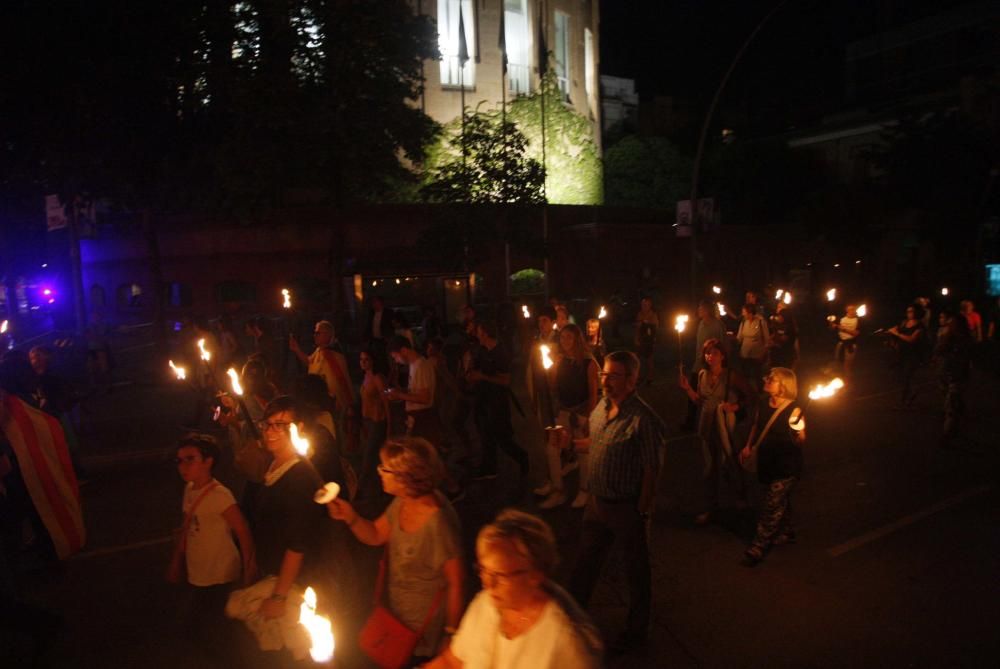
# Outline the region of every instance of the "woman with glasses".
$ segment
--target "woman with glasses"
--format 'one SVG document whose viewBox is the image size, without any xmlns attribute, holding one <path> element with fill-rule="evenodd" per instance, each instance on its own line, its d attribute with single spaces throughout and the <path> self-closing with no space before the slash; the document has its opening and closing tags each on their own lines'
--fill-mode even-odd
<svg viewBox="0 0 1000 669">
<path fill-rule="evenodd" d="M 524 667 L 535 669 L 586 669 L 599 666 L 602 647 L 596 628 L 572 598 L 549 578 L 558 560 L 555 538 L 549 526 L 539 518 L 516 510 L 504 510 L 495 520 L 480 531 L 476 542 L 477 568 L 483 589 L 472 601 L 450 646 L 432 662 L 424 666 L 429 669 L 471 669 L 475 668 L 512 669 Z"/>
<path fill-rule="evenodd" d="M 547 429 L 548 441 L 546 452 L 550 480 L 545 485 L 535 490 L 535 495 L 546 496 L 539 506 L 543 509 L 551 509 L 563 504 L 567 499 L 563 486 L 562 454 L 574 441 L 586 439 L 589 432 L 589 417 L 598 400 L 598 366 L 590 352 L 580 328 L 574 324 L 568 324 L 559 331 L 561 356 L 556 367 L 556 397 L 558 404 L 558 413 L 556 423 L 561 429 Z M 587 451 L 580 451 L 575 455 L 580 471 L 580 486 L 571 508 L 583 508 L 589 499 L 588 482 L 589 472 Z"/>
<path fill-rule="evenodd" d="M 706 340 L 702 348 L 704 365 L 697 375 L 697 389 L 693 388 L 682 370 L 679 376 L 679 386 L 699 408 L 698 421 L 698 434 L 701 440 L 704 463 L 703 475 L 705 498 L 704 510 L 695 517 L 696 524 L 705 526 L 711 519 L 711 515 L 718 507 L 720 489 L 724 478 L 735 492 L 738 502 L 745 502 L 746 495 L 741 472 L 735 460 L 732 442 L 737 412 L 751 404 L 756 395 L 743 377 L 728 366 L 728 355 L 719 339 L 711 338 Z"/>
<path fill-rule="evenodd" d="M 752 470 L 755 461 L 758 479 L 765 489 L 765 496 L 759 513 L 755 537 L 744 555 L 741 565 L 754 568 L 763 559 L 771 547 L 795 542 L 795 534 L 791 520 L 790 494 L 801 475 L 803 458 L 802 447 L 805 440 L 805 419 L 797 402 L 797 381 L 795 373 L 788 368 L 774 367 L 762 382 L 766 400 L 762 398 L 754 418 L 748 442 L 741 452 L 740 463 Z"/>
<path fill-rule="evenodd" d="M 898 360 L 901 388 L 900 407 L 911 407 L 917 394 L 912 390 L 912 380 L 915 373 L 921 364 L 922 350 L 925 346 L 927 334 L 922 321 L 923 310 L 919 305 L 913 304 L 906 308 L 906 316 L 902 322 L 886 331 L 889 335 L 893 337 L 898 347 Z"/>
<path fill-rule="evenodd" d="M 380 452 L 378 470 L 384 491 L 395 498 L 383 514 L 373 522 L 361 517 L 347 501 L 336 499 L 327 505 L 329 517 L 344 522 L 359 541 L 372 546 L 385 546 L 385 605 L 396 618 L 412 630 L 425 630 L 413 653 L 416 661 L 433 657 L 446 647 L 461 618 L 464 602 L 462 585 L 464 577 L 460 551 L 459 520 L 450 503 L 437 488 L 444 476 L 444 468 L 434 448 L 426 439 L 408 437 L 386 442 Z M 436 607 L 436 612 L 425 626 L 428 616 Z"/>
</svg>

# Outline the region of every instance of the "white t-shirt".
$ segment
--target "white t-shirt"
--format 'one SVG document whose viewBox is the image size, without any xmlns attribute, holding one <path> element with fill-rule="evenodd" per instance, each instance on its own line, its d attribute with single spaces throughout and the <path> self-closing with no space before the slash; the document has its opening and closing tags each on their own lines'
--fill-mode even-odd
<svg viewBox="0 0 1000 669">
<path fill-rule="evenodd" d="M 207 493 L 198 505 L 188 527 L 185 554 L 189 582 L 194 585 L 205 586 L 232 582 L 240 576 L 241 566 L 240 556 L 227 523 L 222 514 L 237 503 L 229 489 L 220 484 Z M 181 509 L 186 514 L 205 489 L 193 490 L 193 483 L 187 483 Z"/>
<path fill-rule="evenodd" d="M 845 316 L 840 319 L 839 324 L 840 328 L 844 328 L 856 332 L 858 329 L 859 318 L 852 318 Z M 854 339 L 856 337 L 842 330 L 838 330 L 839 339 L 843 341 Z"/>
<path fill-rule="evenodd" d="M 528 667 L 532 669 L 591 669 L 596 666 L 580 639 L 574 632 L 569 618 L 555 601 L 550 601 L 545 607 L 540 617 L 531 628 L 514 639 L 507 639 L 500 630 L 500 614 L 486 591 L 481 591 L 474 599 L 465 613 L 451 645 L 452 653 L 463 662 L 464 669 L 520 669 Z"/>
<path fill-rule="evenodd" d="M 430 402 L 426 404 L 409 401 L 405 401 L 405 410 L 409 412 L 433 408 L 436 379 L 436 375 L 433 363 L 422 356 L 418 356 L 416 360 L 409 365 L 407 392 L 413 393 L 422 388 L 430 388 Z"/>
</svg>

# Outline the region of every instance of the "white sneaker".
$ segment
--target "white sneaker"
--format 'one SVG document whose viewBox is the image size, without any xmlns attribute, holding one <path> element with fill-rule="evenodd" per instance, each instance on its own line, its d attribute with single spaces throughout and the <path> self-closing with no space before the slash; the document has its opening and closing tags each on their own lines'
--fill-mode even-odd
<svg viewBox="0 0 1000 669">
<path fill-rule="evenodd" d="M 579 509 L 585 507 L 589 501 L 590 495 L 589 491 L 585 490 L 580 490 L 573 501 L 571 507 L 575 509 Z"/>
<path fill-rule="evenodd" d="M 567 499 L 565 493 L 561 490 L 554 490 L 548 497 L 539 504 L 539 508 L 545 510 L 552 509 L 565 503 Z"/>
<path fill-rule="evenodd" d="M 537 496 L 547 497 L 549 495 L 554 491 L 554 489 L 551 482 L 546 482 L 545 484 L 533 490 L 533 494 Z"/>
</svg>

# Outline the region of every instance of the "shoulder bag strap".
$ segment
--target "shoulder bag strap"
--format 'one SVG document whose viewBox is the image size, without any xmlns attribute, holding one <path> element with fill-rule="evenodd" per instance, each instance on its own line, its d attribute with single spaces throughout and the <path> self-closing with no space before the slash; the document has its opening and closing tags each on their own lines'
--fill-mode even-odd
<svg viewBox="0 0 1000 669">
<path fill-rule="evenodd" d="M 791 400 L 784 399 L 775 410 L 751 448 L 756 449 L 760 444 L 780 414 L 781 414 L 792 404 Z"/>
<path fill-rule="evenodd" d="M 201 502 L 212 489 L 219 485 L 218 481 L 213 481 L 202 492 L 196 499 L 189 510 L 186 514 L 182 525 L 180 539 L 178 543 L 178 552 L 181 553 L 185 552 L 186 548 L 187 532 L 194 514 L 197 508 Z"/>
</svg>

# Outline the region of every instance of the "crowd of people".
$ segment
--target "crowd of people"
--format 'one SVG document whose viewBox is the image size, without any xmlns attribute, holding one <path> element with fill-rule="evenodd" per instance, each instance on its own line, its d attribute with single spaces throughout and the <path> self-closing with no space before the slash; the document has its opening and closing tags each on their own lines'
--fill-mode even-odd
<svg viewBox="0 0 1000 669">
<path fill-rule="evenodd" d="M 338 613 L 339 632 L 385 666 L 472 667 L 598 667 L 604 645 L 585 612 L 613 544 L 621 544 L 629 558 L 624 565 L 629 607 L 625 628 L 609 649 L 625 652 L 647 643 L 652 612 L 649 525 L 665 455 L 667 426 L 636 391 L 655 380 L 654 367 L 662 347 L 659 319 L 651 298 L 641 299 L 630 347 L 609 346 L 600 318 L 577 325 L 567 306 L 555 300 L 502 325 L 466 306 L 460 327 L 449 333 L 431 308 L 417 331 L 375 297 L 355 357 L 339 342 L 331 320 L 249 318 L 240 337 L 229 318 L 191 320 L 182 331 L 175 358 L 187 361 L 199 398 L 192 428 L 177 442 L 176 465 L 186 485 L 181 506 L 183 520 L 167 571 L 168 580 L 185 582 L 192 594 L 192 637 L 220 664 L 239 666 L 243 659 L 222 652 L 242 629 L 251 632 L 261 653 L 305 654 L 297 613 L 307 585 L 315 588 Z M 800 355 L 800 330 L 792 309 L 780 299 L 771 314 L 756 293 L 747 292 L 737 320 L 711 299 L 698 303 L 692 366 L 678 365 L 677 386 L 690 402 L 686 428 L 697 434 L 703 455 L 701 502 L 694 524 L 711 524 L 727 503 L 744 510 L 750 503 L 747 471 L 755 475 L 762 492 L 755 533 L 740 562 L 754 568 L 774 547 L 796 542 L 789 500 L 802 472 L 806 422 L 795 371 Z M 866 333 L 857 304 L 827 318 L 834 369 L 850 381 L 863 335 L 880 333 L 895 355 L 903 407 L 914 401 L 914 372 L 933 355 L 945 397 L 944 446 L 951 446 L 960 430 L 968 375 L 979 343 L 997 339 L 995 318 L 985 328 L 970 302 L 938 312 L 939 329 L 931 334 L 929 303 L 917 300 L 894 327 Z M 527 491 L 531 459 L 514 431 L 512 408 L 524 414 L 544 445 L 544 470 L 533 473 L 540 512 L 566 505 L 582 511 L 579 551 L 564 590 L 552 580 L 558 554 L 552 528 L 538 516 L 507 508 L 477 531 L 474 565 L 482 591 L 469 601 L 468 563 L 462 553 L 463 531 L 455 509 L 475 482 L 490 482 L 512 465 L 518 490 Z M 6 354 L 1 367 L 3 390 L 57 416 L 70 409 L 57 380 L 47 373 L 51 351 L 40 348 L 24 356 Z M 391 624 L 410 631 L 402 665 L 383 657 Z M 528 402 L 524 408 L 513 391 L 514 348 L 523 362 Z M 361 588 L 371 556 L 361 545 L 382 547 L 374 590 Z M 317 505 L 314 495 L 329 482 L 341 492 L 332 501 Z M 0 453 L 0 471 L 6 479 L 15 469 L 9 448 Z M 239 368 L 240 393 L 225 383 L 228 368 Z M 31 513 L 22 508 L 20 522 L 33 523 Z M 302 343 L 311 324 L 312 346 Z"/>
</svg>

